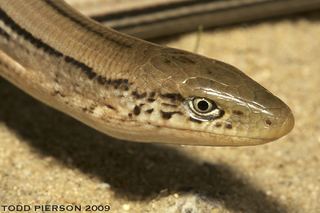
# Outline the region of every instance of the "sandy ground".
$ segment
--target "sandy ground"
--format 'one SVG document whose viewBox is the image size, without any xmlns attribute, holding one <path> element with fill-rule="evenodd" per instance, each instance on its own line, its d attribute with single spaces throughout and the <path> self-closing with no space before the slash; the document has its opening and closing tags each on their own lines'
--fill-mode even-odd
<svg viewBox="0 0 320 213">
<path fill-rule="evenodd" d="M 304 212 L 312 213 L 320 211 L 320 178 L 319 173 L 320 157 L 320 96 L 320 23 L 319 16 L 314 13 L 309 15 L 283 18 L 246 25 L 206 31 L 202 34 L 199 52 L 204 55 L 220 59 L 235 65 L 283 99 L 292 108 L 296 118 L 296 126 L 289 135 L 275 142 L 262 146 L 234 148 L 186 147 L 132 143 L 121 141 L 107 137 L 64 115 L 36 101 L 1 78 L 0 81 L 0 204 L 31 204 L 72 204 L 76 205 L 109 204 L 112 212 L 181 212 L 185 213 L 218 212 Z M 192 51 L 196 38 L 196 32 L 161 42 L 172 46 Z"/>
</svg>

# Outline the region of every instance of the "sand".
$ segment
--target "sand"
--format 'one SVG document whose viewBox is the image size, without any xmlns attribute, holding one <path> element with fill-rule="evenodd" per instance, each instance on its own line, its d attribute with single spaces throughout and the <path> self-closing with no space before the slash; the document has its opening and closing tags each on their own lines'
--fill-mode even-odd
<svg viewBox="0 0 320 213">
<path fill-rule="evenodd" d="M 0 211 L 4 212 L 3 205 L 20 204 L 33 206 L 50 204 L 67 205 L 110 205 L 112 212 L 181 212 L 185 213 L 216 212 L 304 212 L 312 213 L 320 211 L 320 178 L 319 174 L 320 160 L 320 96 L 320 21 L 317 13 L 258 22 L 253 24 L 232 26 L 203 32 L 198 53 L 225 61 L 237 66 L 286 102 L 293 110 L 296 120 L 295 128 L 289 135 L 277 141 L 262 146 L 231 148 L 163 146 L 163 145 L 133 143 L 116 140 L 95 131 L 73 119 L 42 104 L 35 100 L 1 78 L 0 81 Z M 188 50 L 193 50 L 197 32 L 159 41 L 164 44 Z"/>
</svg>

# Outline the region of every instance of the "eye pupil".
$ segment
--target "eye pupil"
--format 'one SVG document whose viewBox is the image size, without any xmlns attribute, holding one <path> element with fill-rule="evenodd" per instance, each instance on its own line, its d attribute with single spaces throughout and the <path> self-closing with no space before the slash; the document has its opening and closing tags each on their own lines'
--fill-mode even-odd
<svg viewBox="0 0 320 213">
<path fill-rule="evenodd" d="M 223 114 L 223 110 L 220 110 L 217 105 L 213 100 L 208 99 L 204 97 L 190 97 L 192 98 L 188 99 L 186 103 L 188 107 L 190 113 L 190 117 L 192 117 L 194 119 L 202 121 L 208 121 L 222 116 Z"/>
<path fill-rule="evenodd" d="M 207 101 L 203 100 L 202 100 L 198 102 L 197 105 L 198 109 L 202 111 L 207 111 L 209 107 L 209 105 Z"/>
<path fill-rule="evenodd" d="M 214 102 L 210 100 L 208 100 L 204 98 L 195 98 L 192 100 L 192 104 L 189 106 L 194 109 L 194 111 L 198 112 L 199 113 L 209 113 L 215 109 L 216 108 L 217 108 Z"/>
</svg>

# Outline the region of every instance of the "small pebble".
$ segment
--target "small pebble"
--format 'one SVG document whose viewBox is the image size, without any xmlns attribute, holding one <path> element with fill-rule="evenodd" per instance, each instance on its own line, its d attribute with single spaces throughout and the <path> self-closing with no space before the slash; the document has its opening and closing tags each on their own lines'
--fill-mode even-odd
<svg viewBox="0 0 320 213">
<path fill-rule="evenodd" d="M 128 211 L 130 210 L 130 205 L 129 204 L 125 204 L 122 206 L 123 210 Z"/>
<path fill-rule="evenodd" d="M 106 183 L 103 183 L 98 186 L 102 189 L 109 189 L 110 188 L 110 184 Z"/>
</svg>

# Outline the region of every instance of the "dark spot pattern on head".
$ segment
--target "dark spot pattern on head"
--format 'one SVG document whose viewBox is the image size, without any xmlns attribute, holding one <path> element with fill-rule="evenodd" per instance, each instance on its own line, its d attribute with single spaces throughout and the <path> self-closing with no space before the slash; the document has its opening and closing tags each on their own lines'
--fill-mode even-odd
<svg viewBox="0 0 320 213">
<path fill-rule="evenodd" d="M 145 112 L 149 114 L 150 114 L 155 110 L 152 108 L 145 111 Z"/>
<path fill-rule="evenodd" d="M 183 114 L 179 111 L 167 112 L 161 110 L 160 112 L 161 112 L 162 119 L 163 118 L 167 120 L 171 118 L 173 116 L 171 115 L 178 114 Z"/>
<path fill-rule="evenodd" d="M 133 114 L 137 116 L 138 115 L 140 114 L 141 110 L 141 108 L 140 107 L 136 105 L 133 110 Z"/>
<path fill-rule="evenodd" d="M 117 111 L 115 107 L 109 104 L 106 104 L 107 107 L 112 110 Z"/>
<path fill-rule="evenodd" d="M 141 94 L 136 91 L 134 91 L 131 93 L 134 98 L 139 99 L 145 98 L 147 95 L 147 93 L 146 92 L 142 93 Z"/>
<path fill-rule="evenodd" d="M 220 112 L 218 117 L 216 118 L 220 118 L 224 116 L 225 112 L 224 110 L 220 109 Z"/>
<path fill-rule="evenodd" d="M 238 110 L 234 110 L 231 112 L 235 115 L 236 115 L 240 116 L 244 114 L 242 111 Z"/>
<path fill-rule="evenodd" d="M 154 98 L 156 94 L 153 90 L 152 92 L 149 93 L 149 98 Z"/>
<path fill-rule="evenodd" d="M 225 126 L 225 128 L 230 129 L 234 128 L 233 127 L 231 123 L 226 123 Z"/>
<path fill-rule="evenodd" d="M 182 94 L 174 93 L 167 93 L 159 95 L 163 98 L 170 99 L 172 101 L 181 101 L 181 102 L 185 100 L 181 95 Z"/>
<path fill-rule="evenodd" d="M 177 105 L 173 104 L 165 103 L 161 103 L 162 106 L 173 107 L 174 108 L 179 107 Z"/>
<path fill-rule="evenodd" d="M 156 99 L 152 98 L 148 98 L 147 101 L 150 103 L 154 102 Z"/>
</svg>

